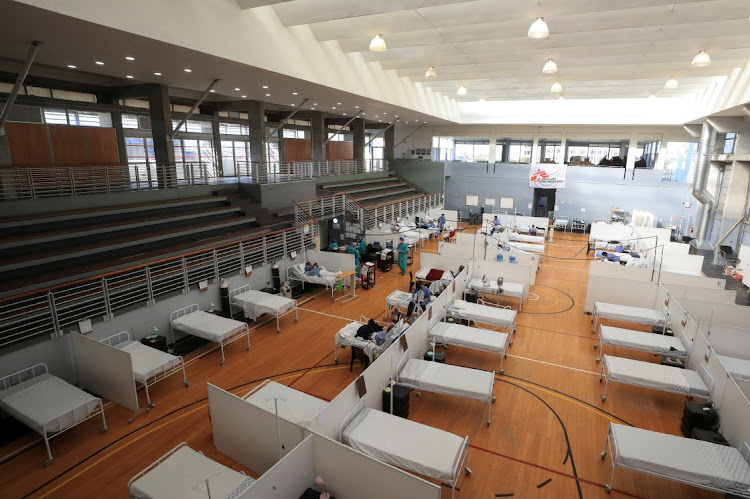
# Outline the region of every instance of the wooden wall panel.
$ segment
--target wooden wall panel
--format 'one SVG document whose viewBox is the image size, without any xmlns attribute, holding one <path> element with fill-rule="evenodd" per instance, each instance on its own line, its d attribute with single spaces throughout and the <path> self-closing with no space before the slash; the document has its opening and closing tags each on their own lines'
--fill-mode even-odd
<svg viewBox="0 0 750 499">
<path fill-rule="evenodd" d="M 119 164 L 119 159 L 116 133 L 114 128 L 84 127 L 88 152 L 88 157 L 91 165 L 115 165 Z"/>
<path fill-rule="evenodd" d="M 311 143 L 309 140 L 301 139 L 283 139 L 284 141 L 285 155 L 284 162 L 305 161 L 309 161 L 311 157 Z"/>
<path fill-rule="evenodd" d="M 332 141 L 327 144 L 327 156 L 326 156 L 329 161 L 344 160 L 353 160 L 353 142 L 336 142 Z"/>
<path fill-rule="evenodd" d="M 46 125 L 39 124 L 8 122 L 5 126 L 7 133 L 8 141 L 12 158 L 12 164 L 15 166 L 45 166 L 50 165 L 52 160 L 50 151 L 48 134 Z"/>
<path fill-rule="evenodd" d="M 63 125 L 48 125 L 50 141 L 53 153 L 55 164 L 59 166 L 83 166 L 88 165 L 88 159 L 84 131 L 83 127 Z"/>
</svg>

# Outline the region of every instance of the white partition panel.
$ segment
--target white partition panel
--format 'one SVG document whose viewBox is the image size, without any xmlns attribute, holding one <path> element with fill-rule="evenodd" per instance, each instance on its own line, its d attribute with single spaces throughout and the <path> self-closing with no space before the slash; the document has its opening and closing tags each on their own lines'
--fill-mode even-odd
<svg viewBox="0 0 750 499">
<path fill-rule="evenodd" d="M 589 240 L 608 241 L 621 241 L 628 240 L 633 238 L 633 229 L 632 227 L 620 224 L 611 224 L 600 222 L 592 223 L 589 236 Z"/>
<path fill-rule="evenodd" d="M 676 297 L 679 302 L 694 319 L 701 324 L 706 323 L 742 328 L 750 326 L 750 307 L 741 305 L 708 302 L 701 300 Z"/>
<path fill-rule="evenodd" d="M 668 256 L 671 255 L 684 255 L 689 254 L 689 250 L 690 246 L 689 244 L 674 242 L 667 242 L 664 246 L 664 255 Z"/>
<path fill-rule="evenodd" d="M 355 380 L 342 390 L 329 404 L 326 408 L 322 410 L 312 423 L 310 429 L 314 432 L 338 440 L 339 436 L 339 424 L 346 416 L 351 409 L 355 406 L 359 399 L 358 393 Z M 385 386 L 385 381 L 382 387 L 371 386 L 367 384 L 368 393 L 371 391 L 379 393 Z M 375 406 L 371 398 L 365 398 L 370 400 L 372 404 L 367 406 L 372 408 L 382 409 L 382 399 L 379 406 Z M 380 355 L 368 368 L 365 373 L 371 369 L 375 363 L 379 362 L 383 355 Z"/>
<path fill-rule="evenodd" d="M 496 281 L 500 276 L 506 281 L 524 285 L 524 299 L 528 298 L 532 282 L 532 278 L 535 274 L 534 270 L 532 267 L 516 263 L 514 264 L 503 262 L 493 261 L 475 260 L 472 267 L 473 273 L 469 278 L 480 278 L 485 274 L 490 281 Z"/>
<path fill-rule="evenodd" d="M 745 396 L 749 401 L 750 399 L 750 380 L 736 380 L 736 384 L 737 384 L 740 390 Z"/>
<path fill-rule="evenodd" d="M 354 255 L 345 253 L 335 252 L 328 252 L 313 250 L 307 250 L 307 261 L 314 263 L 318 263 L 319 265 L 331 270 L 336 269 L 340 269 L 344 272 L 355 270 L 355 263 Z"/>
<path fill-rule="evenodd" d="M 705 324 L 701 328 L 713 350 L 718 354 L 743 359 L 750 360 L 750 329 L 732 327 L 713 324 L 711 325 Z"/>
<path fill-rule="evenodd" d="M 675 273 L 662 270 L 661 275 L 659 280 L 664 284 L 674 284 L 688 286 L 697 288 L 716 289 L 725 289 L 726 285 L 725 279 L 705 277 L 706 276 L 698 276 L 681 273 Z"/>
<path fill-rule="evenodd" d="M 405 335 L 409 349 L 411 358 L 423 358 L 424 354 L 430 349 L 427 335 L 429 318 L 432 314 L 433 318 L 437 312 L 433 308 L 431 304 L 428 308 L 406 331 Z M 401 357 L 401 350 L 399 342 L 397 341 L 392 345 L 399 353 L 394 353 L 393 368 L 392 374 L 395 376 L 395 369 Z"/>
<path fill-rule="evenodd" d="M 470 259 L 465 257 L 453 257 L 430 253 L 426 253 L 422 252 L 420 256 L 420 265 L 421 269 L 440 269 L 444 271 L 450 271 L 457 272 L 460 266 L 468 266 Z"/>
<path fill-rule="evenodd" d="M 591 262 L 590 265 L 586 297 L 584 308 L 585 313 L 593 313 L 594 303 L 598 301 L 636 307 L 653 308 L 655 307 L 659 284 L 650 281 L 650 270 L 644 269 L 627 268 L 602 262 Z"/>
<path fill-rule="evenodd" d="M 427 214 L 436 220 L 443 214 L 446 218 L 447 222 L 455 227 L 458 219 L 458 211 L 456 210 L 434 209 L 430 209 Z"/>
<path fill-rule="evenodd" d="M 241 398 L 220 388 L 208 383 L 208 396 L 214 444 L 220 452 L 258 473 L 263 473 L 274 465 L 279 460 L 279 445 L 276 416 L 247 402 Z M 299 426 L 280 418 L 281 441 L 284 448 L 283 454 L 287 454 L 303 440 L 308 432 Z"/>
<path fill-rule="evenodd" d="M 300 497 L 308 487 L 313 487 L 315 476 L 313 449 L 313 435 L 309 435 L 304 441 L 299 444 L 255 481 L 249 489 L 239 496 L 240 499 L 284 499 Z"/>
<path fill-rule="evenodd" d="M 716 289 L 712 289 L 671 284 L 662 283 L 672 296 L 676 297 L 696 299 L 700 299 L 707 302 L 730 304 L 734 304 L 736 296 L 736 290 Z"/>
<path fill-rule="evenodd" d="M 661 256 L 659 249 L 656 251 L 657 259 L 656 268 L 658 272 L 661 263 L 661 272 L 685 273 L 690 275 L 701 276 L 702 267 L 704 260 L 704 256 L 685 254 L 674 254 Z"/>
<path fill-rule="evenodd" d="M 461 244 L 442 242 L 438 243 L 438 254 L 440 255 L 453 257 L 468 258 L 470 259 L 474 257 L 473 252 L 473 246 Z"/>
<path fill-rule="evenodd" d="M 738 447 L 744 442 L 750 442 L 750 403 L 746 394 L 733 379 L 729 379 L 722 398 L 718 403 L 717 407 L 719 414 L 719 421 L 723 435 L 733 446 Z"/>
<path fill-rule="evenodd" d="M 129 353 L 76 333 L 72 333 L 71 338 L 75 358 L 78 381 L 80 387 L 112 401 L 135 412 L 139 407 L 131 357 Z"/>
</svg>

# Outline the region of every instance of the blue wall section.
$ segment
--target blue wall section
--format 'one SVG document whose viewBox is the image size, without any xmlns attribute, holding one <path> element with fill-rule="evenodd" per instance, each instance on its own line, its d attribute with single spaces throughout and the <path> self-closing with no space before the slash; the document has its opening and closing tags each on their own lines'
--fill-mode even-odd
<svg viewBox="0 0 750 499">
<path fill-rule="evenodd" d="M 633 178 L 633 170 L 587 167 L 568 167 L 566 188 L 557 190 L 556 203 L 559 207 L 558 216 L 583 217 L 589 222 L 595 219 L 609 219 L 612 206 L 626 210 L 630 216 L 633 210 L 649 211 L 660 219 L 660 227 L 669 225 L 671 216 L 676 216 L 678 225 L 680 216 L 687 220 L 688 214 L 692 225 L 695 218 L 697 201 L 691 196 L 689 183 L 661 182 L 661 171 L 637 169 Z M 465 204 L 466 195 L 478 195 L 481 203 L 486 198 L 514 197 L 516 210 L 530 216 L 532 211 L 527 207 L 533 200 L 533 190 L 529 185 L 529 165 L 507 164 L 465 163 L 449 162 L 445 168 L 445 207 L 452 210 L 461 209 L 464 217 L 468 216 L 469 208 Z M 686 209 L 682 206 L 683 200 L 690 202 L 690 208 Z M 472 206 L 474 213 L 479 209 Z"/>
</svg>

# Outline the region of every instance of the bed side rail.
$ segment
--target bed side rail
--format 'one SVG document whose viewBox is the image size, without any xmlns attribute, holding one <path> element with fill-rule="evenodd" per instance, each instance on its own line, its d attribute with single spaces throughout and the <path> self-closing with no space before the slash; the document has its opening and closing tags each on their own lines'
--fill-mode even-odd
<svg viewBox="0 0 750 499">
<path fill-rule="evenodd" d="M 233 298 L 237 295 L 251 290 L 252 289 L 250 285 L 244 285 L 237 288 L 233 289 L 229 291 L 229 295 L 230 303 Z"/>
<path fill-rule="evenodd" d="M 685 348 L 688 355 L 689 356 L 692 352 L 693 345 L 692 341 L 687 338 L 684 331 L 681 331 L 679 337 L 680 340 L 682 344 Z"/>
<path fill-rule="evenodd" d="M 508 310 L 512 308 L 509 306 L 505 306 L 494 303 L 490 301 L 486 301 L 482 299 L 478 299 L 478 304 L 480 305 L 487 306 L 491 306 L 497 308 Z"/>
<path fill-rule="evenodd" d="M 750 464 L 750 445 L 745 441 L 744 440 L 741 444 L 739 449 L 741 454 L 746 461 Z"/>
<path fill-rule="evenodd" d="M 407 348 L 403 353 L 403 354 L 396 367 L 395 374 L 393 379 L 395 379 L 396 383 L 399 383 L 399 375 L 404 365 L 409 359 L 409 349 Z"/>
<path fill-rule="evenodd" d="M 464 439 L 461 447 L 455 457 L 452 466 L 452 480 L 454 483 L 457 482 L 462 466 L 468 456 L 469 444 L 469 439 L 468 434 Z"/>
<path fill-rule="evenodd" d="M 108 345 L 113 346 L 129 340 L 131 339 L 129 331 L 122 331 L 120 332 L 100 340 L 99 341 Z"/>
<path fill-rule="evenodd" d="M 188 447 L 188 444 L 186 442 L 182 442 L 152 463 L 144 469 L 129 480 L 127 484 L 127 488 L 129 496 L 132 483 L 136 481 L 140 478 L 148 473 L 152 469 L 158 465 L 169 457 L 183 447 Z"/>
<path fill-rule="evenodd" d="M 707 370 L 704 364 L 700 364 L 697 369 L 697 372 L 708 388 L 711 395 L 713 395 L 714 387 L 715 387 L 715 383 L 713 378 Z"/>
<path fill-rule="evenodd" d="M 2 383 L 2 389 L 6 389 L 10 387 L 31 379 L 45 373 L 49 372 L 45 363 L 39 363 L 16 372 L 0 378 L 0 383 Z"/>
<path fill-rule="evenodd" d="M 356 417 L 361 411 L 365 409 L 365 400 L 360 398 L 350 411 L 345 417 L 340 424 L 339 429 L 339 441 L 343 443 L 343 432 L 348 426 Z"/>
</svg>

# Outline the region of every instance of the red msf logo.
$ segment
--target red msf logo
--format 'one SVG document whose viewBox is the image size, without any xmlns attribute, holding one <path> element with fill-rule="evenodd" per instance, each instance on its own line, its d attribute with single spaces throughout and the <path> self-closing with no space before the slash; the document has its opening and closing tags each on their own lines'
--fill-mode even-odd
<svg viewBox="0 0 750 499">
<path fill-rule="evenodd" d="M 547 179 L 549 176 L 546 172 L 540 169 L 538 169 L 535 173 L 531 175 L 530 180 L 532 182 L 539 182 L 543 180 L 543 179 Z"/>
</svg>

